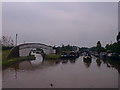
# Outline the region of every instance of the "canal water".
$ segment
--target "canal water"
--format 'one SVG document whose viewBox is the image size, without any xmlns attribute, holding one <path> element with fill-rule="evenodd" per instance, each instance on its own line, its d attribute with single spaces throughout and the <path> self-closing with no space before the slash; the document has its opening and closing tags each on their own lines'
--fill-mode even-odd
<svg viewBox="0 0 120 90">
<path fill-rule="evenodd" d="M 3 70 L 3 84 L 3 88 L 118 88 L 118 75 L 119 67 L 117 66 L 117 62 L 112 61 L 108 61 L 104 59 L 99 59 L 93 56 L 91 62 L 89 61 L 85 61 L 83 60 L 83 56 L 81 56 L 78 58 L 74 60 L 43 60 L 42 56 L 39 54 L 35 54 L 36 58 L 36 60 L 29 61 L 25 61 L 18 63 L 15 64 Z"/>
</svg>

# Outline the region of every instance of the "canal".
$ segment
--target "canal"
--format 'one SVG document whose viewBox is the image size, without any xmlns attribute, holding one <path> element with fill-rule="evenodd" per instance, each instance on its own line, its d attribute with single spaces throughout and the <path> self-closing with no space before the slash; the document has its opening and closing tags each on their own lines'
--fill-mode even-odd
<svg viewBox="0 0 120 90">
<path fill-rule="evenodd" d="M 25 61 L 18 63 L 15 64 L 3 70 L 3 88 L 118 88 L 118 72 L 120 68 L 117 66 L 118 62 L 113 60 L 109 61 L 105 59 L 100 59 L 93 56 L 92 55 L 92 60 L 93 61 L 89 62 L 83 60 L 83 56 L 81 56 L 78 58 L 74 60 L 43 60 L 42 56 L 39 54 L 35 54 L 36 58 L 36 60 L 29 61 Z"/>
</svg>

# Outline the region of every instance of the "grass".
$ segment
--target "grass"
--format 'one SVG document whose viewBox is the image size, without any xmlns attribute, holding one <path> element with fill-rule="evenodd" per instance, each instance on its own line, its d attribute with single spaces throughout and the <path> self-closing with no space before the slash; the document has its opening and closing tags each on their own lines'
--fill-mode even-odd
<svg viewBox="0 0 120 90">
<path fill-rule="evenodd" d="M 8 59 L 6 59 L 10 51 L 11 50 L 2 50 L 2 55 L 1 53 L 2 57 L 2 61 L 6 61 Z"/>
<path fill-rule="evenodd" d="M 2 51 L 0 49 L 0 67 L 2 64 Z"/>
<path fill-rule="evenodd" d="M 0 50 L 0 66 L 2 66 L 2 63 L 7 61 L 7 59 L 6 58 L 10 51 L 11 50 Z"/>
<path fill-rule="evenodd" d="M 16 62 L 25 61 L 25 60 L 34 60 L 35 58 L 33 55 L 32 56 L 18 57 L 19 58 L 7 59 L 8 54 L 9 54 L 10 50 L 4 50 L 2 52 L 0 52 L 1 55 L 0 56 L 2 62 L 0 62 L 0 66 L 3 65 L 3 67 L 6 66 L 16 63 Z M 2 54 L 1 54 L 2 53 Z"/>
<path fill-rule="evenodd" d="M 15 58 L 7 60 L 8 61 L 3 61 L 2 63 L 3 67 L 8 66 L 15 63 L 22 61 L 29 60 L 34 60 L 35 58 L 33 55 L 32 56 L 28 56 Z"/>
<path fill-rule="evenodd" d="M 46 59 L 59 59 L 61 55 L 59 54 L 48 54 L 43 57 Z"/>
</svg>

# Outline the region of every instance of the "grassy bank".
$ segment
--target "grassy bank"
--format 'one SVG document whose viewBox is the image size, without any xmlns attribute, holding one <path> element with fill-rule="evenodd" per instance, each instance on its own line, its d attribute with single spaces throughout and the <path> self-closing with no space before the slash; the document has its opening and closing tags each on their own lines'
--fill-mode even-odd
<svg viewBox="0 0 120 90">
<path fill-rule="evenodd" d="M 61 55 L 59 54 L 48 54 L 44 56 L 44 59 L 59 59 Z"/>
<path fill-rule="evenodd" d="M 2 61 L 6 61 L 8 59 L 6 59 L 10 51 L 11 50 L 2 50 Z"/>
<path fill-rule="evenodd" d="M 7 62 L 7 58 L 6 60 L 8 53 L 9 55 L 10 50 L 1 50 L 0 53 L 0 65 L 1 67 L 3 62 Z"/>
<path fill-rule="evenodd" d="M 7 66 L 13 64 L 17 62 L 23 61 L 26 60 L 34 60 L 36 58 L 33 56 L 28 56 L 15 58 L 11 59 L 7 59 L 8 53 L 9 55 L 10 50 L 3 50 L 2 53 L 1 57 L 2 55 L 2 63 L 0 65 L 4 66 L 2 67 Z"/>
<path fill-rule="evenodd" d="M 0 49 L 0 67 L 2 64 L 2 51 Z"/>
<path fill-rule="evenodd" d="M 28 56 L 24 57 L 20 57 L 7 60 L 2 62 L 2 66 L 5 67 L 13 64 L 21 61 L 30 60 L 34 60 L 36 58 L 33 56 Z"/>
</svg>

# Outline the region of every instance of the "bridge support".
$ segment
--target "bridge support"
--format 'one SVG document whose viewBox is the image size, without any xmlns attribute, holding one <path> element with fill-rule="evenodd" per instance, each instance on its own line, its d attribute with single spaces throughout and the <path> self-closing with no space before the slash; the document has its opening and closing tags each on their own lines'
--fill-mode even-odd
<svg viewBox="0 0 120 90">
<path fill-rule="evenodd" d="M 15 46 L 17 47 L 12 48 L 10 52 L 7 57 L 7 59 L 15 58 L 19 57 L 19 46 Z"/>
</svg>

